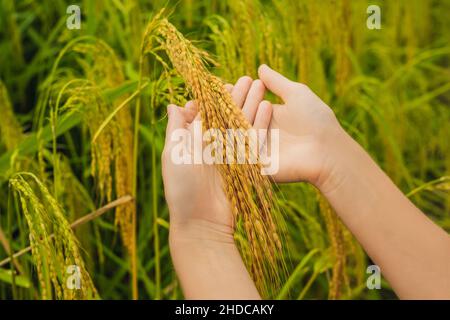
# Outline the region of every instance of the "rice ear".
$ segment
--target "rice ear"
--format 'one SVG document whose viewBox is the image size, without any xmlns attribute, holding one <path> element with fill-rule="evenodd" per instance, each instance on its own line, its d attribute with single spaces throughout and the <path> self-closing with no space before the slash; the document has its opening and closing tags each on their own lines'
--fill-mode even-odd
<svg viewBox="0 0 450 320">
<path fill-rule="evenodd" d="M 30 173 L 21 173 L 13 176 L 9 181 L 10 187 L 16 192 L 23 213 L 27 222 L 30 231 L 29 236 L 32 249 L 33 260 L 36 267 L 42 299 L 50 299 L 54 296 L 58 299 L 95 299 L 99 298 L 97 291 L 87 270 L 79 248 L 78 242 L 72 230 L 63 210 L 44 185 L 37 177 Z M 80 282 L 80 290 L 75 290 L 67 285 L 67 272 L 69 266 L 75 266 L 79 270 Z M 49 236 L 53 233 L 54 237 Z"/>
<path fill-rule="evenodd" d="M 267 297 L 276 290 L 280 283 L 285 267 L 282 254 L 280 237 L 284 226 L 283 218 L 278 209 L 275 195 L 268 177 L 261 175 L 261 163 L 251 164 L 248 160 L 251 155 L 246 152 L 246 164 L 234 165 L 218 164 L 217 168 L 222 177 L 224 191 L 231 204 L 236 226 L 240 226 L 236 231 L 240 233 L 245 244 L 240 244 L 241 251 L 248 251 L 241 254 L 261 294 Z M 151 42 L 155 41 L 166 52 L 175 68 L 184 80 L 192 96 L 198 103 L 204 130 L 212 129 L 218 129 L 225 135 L 227 129 L 234 129 L 249 130 L 251 126 L 240 109 L 236 106 L 221 80 L 208 71 L 206 65 L 210 59 L 208 55 L 182 36 L 168 20 L 157 15 L 150 23 L 147 37 L 146 48 L 150 51 L 152 47 Z M 247 151 L 249 142 L 246 139 L 240 143 L 245 143 Z M 235 158 L 238 150 L 234 150 Z"/>
</svg>

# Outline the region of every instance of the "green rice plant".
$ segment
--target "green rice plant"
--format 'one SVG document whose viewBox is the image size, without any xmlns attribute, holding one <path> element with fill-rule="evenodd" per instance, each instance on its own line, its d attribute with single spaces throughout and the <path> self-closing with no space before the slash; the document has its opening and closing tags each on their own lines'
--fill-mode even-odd
<svg viewBox="0 0 450 320">
<path fill-rule="evenodd" d="M 112 181 L 110 170 L 114 164 L 114 180 L 116 197 L 132 194 L 132 185 L 133 169 L 132 165 L 133 143 L 132 121 L 130 111 L 124 107 L 117 115 L 109 132 L 103 132 L 98 140 L 93 143 L 97 151 L 92 154 L 93 168 L 98 170 L 95 174 L 101 191 L 111 201 Z M 121 65 L 113 50 L 102 41 L 98 40 L 93 43 L 79 43 L 74 46 L 73 50 L 88 56 L 93 60 L 91 64 L 85 65 L 83 69 L 87 79 L 100 88 L 115 88 L 124 82 Z M 124 244 L 131 255 L 135 249 L 135 207 L 133 203 L 119 207 L 116 211 L 116 222 L 120 228 Z M 115 107 L 121 105 L 126 98 L 117 99 L 111 107 L 105 103 L 102 107 L 101 96 L 97 94 L 99 109 L 89 109 L 89 107 L 96 104 L 85 103 L 84 113 L 90 119 L 89 124 L 91 134 L 93 137 L 100 124 Z M 104 181 L 108 181 L 107 185 L 101 185 Z M 101 141 L 103 135 L 107 141 Z M 91 121 L 98 117 L 98 121 Z"/>
<path fill-rule="evenodd" d="M 107 44 L 100 40 L 92 39 L 88 41 L 82 41 L 75 43 L 71 46 L 71 51 L 82 56 L 77 59 L 86 79 L 73 79 L 55 85 L 55 89 L 60 88 L 57 94 L 54 121 L 55 123 L 61 99 L 66 100 L 61 109 L 66 110 L 74 109 L 79 111 L 85 119 L 91 137 L 94 137 L 100 126 L 114 108 L 124 103 L 126 96 L 116 100 L 111 104 L 106 101 L 100 92 L 106 88 L 115 88 L 121 85 L 124 81 L 121 64 L 114 52 Z M 113 120 L 111 125 L 94 139 L 91 150 L 92 173 L 95 178 L 101 198 L 111 201 L 113 193 L 118 197 L 132 194 L 132 185 L 133 169 L 132 165 L 133 145 L 132 118 L 128 109 L 122 109 Z M 136 243 L 136 238 L 135 234 L 136 224 L 135 216 L 136 212 L 134 203 L 130 202 L 116 209 L 116 222 L 119 227 L 124 245 L 132 259 L 132 275 L 136 279 L 135 257 Z"/>
<path fill-rule="evenodd" d="M 17 194 L 21 209 L 26 219 L 29 229 L 29 237 L 39 282 L 41 298 L 46 299 L 56 298 L 61 299 L 88 299 L 97 298 L 98 294 L 83 261 L 77 241 L 62 209 L 44 185 L 31 173 L 20 173 L 12 177 L 9 181 L 11 188 Z M 68 266 L 76 266 L 80 270 L 79 274 L 81 278 L 80 290 L 76 290 L 67 286 L 66 274 Z M 39 194 L 35 193 L 32 183 L 39 189 Z"/>
<path fill-rule="evenodd" d="M 156 299 L 179 299 L 183 296 L 171 263 L 168 242 L 169 213 L 164 199 L 159 156 L 164 145 L 165 107 L 168 103 L 181 103 L 196 97 L 179 61 L 172 50 L 162 36 L 154 33 L 156 25 L 146 28 L 147 19 L 165 7 L 171 12 L 170 21 L 201 51 L 205 51 L 217 64 L 207 62 L 199 77 L 210 79 L 210 72 L 230 83 L 246 73 L 255 78 L 256 66 L 267 63 L 290 78 L 305 83 L 332 107 L 343 127 L 359 142 L 410 199 L 441 227 L 450 232 L 450 201 L 447 178 L 450 174 L 449 60 L 450 56 L 448 13 L 450 2 L 425 0 L 372 1 L 294 0 L 181 0 L 81 1 L 82 29 L 67 30 L 65 9 L 72 3 L 66 0 L 0 0 L 0 113 L 0 196 L 8 200 L 8 192 L 19 195 L 8 181 L 22 171 L 34 173 L 61 207 L 67 220 L 72 221 L 123 194 L 130 194 L 134 200 L 119 208 L 116 215 L 97 217 L 76 234 L 85 250 L 86 265 L 103 299 L 137 298 Z M 277 186 L 273 196 L 286 221 L 280 240 L 290 257 L 285 267 L 289 275 L 267 296 L 297 299 L 391 299 L 395 297 L 384 280 L 382 290 L 365 290 L 366 268 L 370 260 L 353 237 L 313 187 L 303 183 Z M 33 256 L 26 253 L 13 260 L 14 265 L 2 265 L 0 271 L 0 299 L 41 299 L 41 290 L 35 290 L 38 279 Z M 19 201 L 2 201 L 0 205 L 0 226 L 12 251 L 19 252 L 29 245 L 29 228 Z M 372 4 L 380 5 L 382 15 L 382 29 L 370 30 L 366 27 L 367 7 Z M 236 239 L 248 264 L 253 258 L 243 224 L 238 224 Z M 34 179 L 23 176 L 40 203 L 48 203 Z M 43 267 L 47 287 L 56 298 L 52 280 L 62 284 L 60 278 L 51 279 L 49 267 Z M 11 256 L 0 244 L 0 261 Z M 220 79 L 212 92 L 222 97 Z M 136 250 L 130 254 L 129 246 L 135 236 Z"/>
</svg>

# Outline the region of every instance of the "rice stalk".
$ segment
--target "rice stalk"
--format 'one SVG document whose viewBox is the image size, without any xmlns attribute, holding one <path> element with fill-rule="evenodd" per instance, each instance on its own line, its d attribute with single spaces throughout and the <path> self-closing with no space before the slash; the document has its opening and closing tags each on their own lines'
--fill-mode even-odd
<svg viewBox="0 0 450 320">
<path fill-rule="evenodd" d="M 97 130 L 112 110 L 123 102 L 125 98 L 116 99 L 112 105 L 106 102 L 101 93 L 101 89 L 114 88 L 125 82 L 120 62 L 110 47 L 100 39 L 93 41 L 76 43 L 71 50 L 80 54 L 85 58 L 77 60 L 83 70 L 86 80 L 78 79 L 67 82 L 59 94 L 68 96 L 63 108 L 78 107 L 85 118 L 91 137 L 96 134 Z M 127 108 L 123 108 L 118 113 L 109 127 L 105 128 L 94 141 L 91 150 L 92 173 L 96 180 L 97 186 L 101 197 L 111 201 L 113 190 L 118 198 L 131 193 L 133 172 L 132 167 L 132 155 L 133 135 L 131 125 L 132 121 L 130 112 Z M 121 231 L 121 237 L 127 250 L 131 253 L 134 249 L 134 228 L 133 217 L 135 213 L 134 203 L 129 203 L 116 209 L 116 221 Z"/>
<path fill-rule="evenodd" d="M 67 97 L 63 108 L 74 108 L 80 111 L 85 118 L 90 136 L 94 137 L 91 148 L 91 167 L 101 198 L 111 202 L 113 191 L 118 198 L 132 193 L 133 185 L 133 136 L 131 112 L 126 108 L 121 108 L 112 119 L 109 126 L 99 129 L 112 112 L 127 101 L 127 96 L 116 99 L 111 103 L 106 102 L 101 93 L 102 90 L 115 88 L 123 84 L 125 80 L 122 70 L 121 63 L 111 48 L 103 41 L 96 39 L 89 40 L 73 44 L 71 50 L 83 56 L 76 60 L 81 67 L 86 79 L 72 79 L 64 84 L 58 94 L 57 107 L 62 97 Z M 136 211 L 134 202 L 130 202 L 116 209 L 115 221 L 119 228 L 123 244 L 132 260 L 133 288 L 137 288 L 136 251 Z M 135 296 L 138 290 L 134 290 Z"/>
<path fill-rule="evenodd" d="M 114 181 L 116 197 L 121 197 L 132 193 L 133 161 L 133 137 L 131 113 L 126 107 L 119 111 L 109 132 L 111 138 L 112 152 L 112 158 L 114 165 Z M 78 44 L 73 50 L 87 54 L 89 54 L 94 60 L 89 69 L 85 68 L 85 72 L 88 78 L 101 87 L 113 88 L 125 82 L 120 62 L 111 48 L 102 41 L 97 41 L 92 44 Z M 135 249 L 135 204 L 131 202 L 116 209 L 116 223 L 120 226 L 122 240 L 129 253 L 132 254 Z M 105 115 L 123 102 L 126 98 L 122 97 L 121 99 L 116 99 L 113 105 L 106 110 Z M 100 181 L 105 176 L 100 176 L 96 181 Z"/>
<path fill-rule="evenodd" d="M 343 227 L 338 217 L 326 200 L 319 194 L 319 201 L 320 211 L 323 216 L 328 234 L 332 251 L 333 261 L 332 277 L 329 283 L 329 290 L 328 299 L 337 299 L 341 296 L 344 285 L 346 281 L 345 267 L 346 265 L 346 256 L 344 246 L 344 240 Z"/>
<path fill-rule="evenodd" d="M 276 199 L 270 182 L 267 176 L 261 176 L 261 163 L 251 164 L 248 160 L 251 155 L 247 151 L 246 158 L 246 164 L 220 164 L 216 165 L 222 177 L 224 191 L 230 202 L 235 221 L 236 230 L 243 233 L 244 243 L 240 243 L 243 258 L 262 295 L 266 296 L 276 290 L 279 285 L 284 269 L 284 263 L 281 256 L 282 252 L 282 245 L 280 237 L 281 217 L 277 209 Z M 207 70 L 205 63 L 209 58 L 207 54 L 197 48 L 188 40 L 184 38 L 168 20 L 157 15 L 149 25 L 149 31 L 144 47 L 147 52 L 153 52 L 153 42 L 158 43 L 162 49 L 166 52 L 174 67 L 185 81 L 188 89 L 198 105 L 204 131 L 212 128 L 220 130 L 222 134 L 226 134 L 226 129 L 236 129 L 247 130 L 251 127 L 240 109 L 236 107 L 230 95 L 226 90 L 222 81 Z M 248 141 L 239 138 L 238 143 L 244 143 L 248 151 Z M 236 158 L 237 151 L 235 148 L 232 152 Z"/>
<path fill-rule="evenodd" d="M 220 68 L 221 76 L 230 81 L 236 79 L 243 74 L 244 70 L 239 58 L 238 57 L 239 45 L 238 41 L 234 37 L 234 31 L 229 22 L 221 16 L 216 15 L 209 18 L 206 22 L 211 31 L 209 38 L 214 42 L 217 57 L 217 61 L 220 66 L 227 66 L 224 68 Z"/>
<path fill-rule="evenodd" d="M 61 15 L 68 6 L 64 1 L 24 1 L 0 0 L 0 53 L 0 75 L 9 92 L 13 109 L 20 110 L 21 116 L 10 122 L 1 101 L 0 136 L 0 184 L 17 171 L 33 171 L 66 210 L 70 222 L 93 206 L 92 200 L 105 201 L 107 192 L 100 198 L 98 175 L 89 180 L 92 170 L 90 150 L 98 141 L 87 127 L 91 119 L 85 115 L 82 128 L 74 128 L 81 120 L 79 115 L 58 113 L 50 95 L 53 89 L 57 94 L 69 82 L 68 88 L 85 87 L 85 94 L 92 94 L 91 105 L 72 104 L 82 114 L 85 108 L 96 110 L 98 99 L 104 107 L 106 119 L 117 120 L 117 111 L 124 109 L 137 97 L 142 104 L 142 121 L 137 117 L 135 131 L 145 138 L 134 144 L 136 156 L 133 160 L 133 195 L 142 210 L 140 236 L 142 247 L 152 241 L 152 249 L 140 252 L 142 276 L 142 293 L 151 298 L 182 298 L 181 288 L 170 285 L 176 282 L 168 254 L 167 230 L 159 224 L 168 214 L 161 188 L 158 157 L 155 165 L 149 153 L 159 152 L 163 145 L 164 121 L 158 121 L 167 103 L 182 104 L 187 97 L 183 82 L 165 58 L 154 55 L 144 62 L 143 74 L 155 81 L 144 80 L 136 91 L 133 81 L 137 79 L 145 17 L 165 6 L 173 7 L 172 22 L 205 43 L 218 63 L 213 72 L 228 82 L 234 82 L 247 68 L 243 61 L 251 61 L 252 65 L 268 63 L 289 77 L 305 83 L 333 108 L 345 129 L 374 157 L 383 169 L 419 208 L 446 230 L 450 230 L 449 210 L 450 134 L 448 105 L 449 25 L 445 14 L 450 8 L 450 1 L 409 0 L 378 2 L 382 11 L 382 30 L 370 30 L 365 27 L 368 1 L 253 0 L 205 1 L 184 0 L 176 6 L 166 0 L 83 1 L 82 30 L 68 30 Z M 277 202 L 287 214 L 289 255 L 296 266 L 311 250 L 319 249 L 287 296 L 320 299 L 330 296 L 326 287 L 333 279 L 334 250 L 325 220 L 313 188 L 304 183 L 280 185 L 284 197 Z M 110 299 L 127 298 L 134 294 L 120 282 L 128 280 L 128 263 L 117 255 L 115 262 L 102 264 L 103 259 L 112 253 L 109 246 L 117 239 L 109 219 L 100 219 L 82 236 L 74 229 L 94 268 L 96 284 L 103 297 Z M 345 275 L 342 279 L 340 298 L 375 299 L 386 298 L 385 292 L 365 290 L 367 257 L 348 230 L 343 228 L 343 247 L 346 254 Z M 20 212 L 17 201 L 11 209 L 5 201 L 0 206 L 0 224 L 9 226 L 5 233 L 12 248 L 22 248 L 29 244 L 26 220 L 21 213 L 9 223 L 6 212 Z M 75 45 L 87 42 L 92 46 L 99 38 L 109 45 L 120 58 L 117 65 L 126 75 L 124 84 L 115 85 L 121 79 L 112 73 L 115 63 L 108 64 L 109 56 L 98 49 L 79 46 L 74 54 Z M 12 294 L 11 284 L 0 281 L 0 299 L 38 297 L 33 290 L 17 287 Z M 238 223 L 235 237 L 246 260 L 251 259 L 251 250 L 241 232 L 242 222 Z M 3 133 L 14 121 L 16 125 L 10 136 L 23 136 L 6 146 Z M 112 199 L 116 197 L 115 163 L 113 159 L 110 165 Z M 49 152 L 51 148 L 48 130 L 54 122 L 54 156 Z M 8 254 L 0 246 L 0 268 Z M 28 275 L 28 256 L 19 260 Z M 98 250 L 98 255 L 93 255 L 84 241 Z M 90 70 L 101 58 L 101 65 L 95 73 Z M 65 90 L 60 102 L 64 104 L 69 95 Z M 0 189 L 6 197 L 7 185 L 1 184 Z M 69 123 L 68 129 L 61 134 L 58 129 Z M 161 70 L 152 58 L 166 65 Z M 104 134 L 103 122 L 96 132 Z M 157 176 L 154 188 L 154 169 Z M 32 185 L 35 194 L 41 193 Z M 156 121 L 147 121 L 155 115 Z"/>
<path fill-rule="evenodd" d="M 243 65 L 243 73 L 252 76 L 256 75 L 256 59 L 257 57 L 255 45 L 253 45 L 253 39 L 255 35 L 254 29 L 255 27 L 255 15 L 256 3 L 252 0 L 241 0 L 237 1 L 230 1 L 230 7 L 236 18 L 235 22 L 241 32 L 241 34 L 238 40 L 239 44 L 239 48 Z"/>
<path fill-rule="evenodd" d="M 42 299 L 50 299 L 54 296 L 58 299 L 95 299 L 99 298 L 97 291 L 85 266 L 77 240 L 66 218 L 63 210 L 41 181 L 34 175 L 30 173 L 20 173 L 13 176 L 9 181 L 10 186 L 16 193 L 29 228 L 29 238 L 32 250 L 33 260 L 36 267 Z M 80 289 L 76 290 L 67 286 L 67 270 L 68 266 L 76 266 L 80 271 Z M 54 240 L 49 236 L 54 233 Z"/>
<path fill-rule="evenodd" d="M 106 213 L 111 210 L 127 203 L 134 200 L 130 195 L 128 195 L 115 200 L 102 207 L 83 216 L 71 223 L 70 226 L 73 230 L 74 229 L 81 227 L 87 223 L 99 217 L 100 217 Z M 31 251 L 32 247 L 28 246 L 16 252 L 10 257 L 0 261 L 0 268 L 11 262 L 12 259 L 16 259 L 27 253 Z M 50 237 L 54 238 L 54 234 L 51 234 Z"/>
</svg>

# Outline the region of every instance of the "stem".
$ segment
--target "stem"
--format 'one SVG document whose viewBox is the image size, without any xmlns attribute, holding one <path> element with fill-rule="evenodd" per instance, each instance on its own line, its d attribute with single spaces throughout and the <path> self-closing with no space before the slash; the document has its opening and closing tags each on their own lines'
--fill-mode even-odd
<svg viewBox="0 0 450 320">
<path fill-rule="evenodd" d="M 319 274 L 319 272 L 315 271 L 311 277 L 308 281 L 307 283 L 301 292 L 298 298 L 298 300 L 302 300 L 305 295 L 311 286 L 312 284 Z"/>
<path fill-rule="evenodd" d="M 407 192 L 406 197 L 410 198 L 411 197 L 415 194 L 435 184 L 446 181 L 446 180 L 450 180 L 450 177 L 448 176 L 443 176 L 439 178 L 428 182 L 412 190 L 408 193 Z"/>
<path fill-rule="evenodd" d="M 53 169 L 53 182 L 54 186 L 53 195 L 56 200 L 57 198 L 57 189 L 58 191 L 57 185 L 58 179 L 57 175 L 59 171 L 57 159 L 57 144 L 56 139 L 57 139 L 56 135 L 57 117 L 57 109 L 51 111 L 51 118 L 52 140 L 52 147 Z"/>
<path fill-rule="evenodd" d="M 161 281 L 160 258 L 160 247 L 158 225 L 158 212 L 157 193 L 156 158 L 155 135 L 156 128 L 155 121 L 155 107 L 154 99 L 155 95 L 153 93 L 151 101 L 151 120 L 152 128 L 151 133 L 152 140 L 151 149 L 152 157 L 151 161 L 152 167 L 152 172 L 151 176 L 152 180 L 152 202 L 153 230 L 154 240 L 155 262 L 155 284 L 156 288 L 155 299 L 161 299 Z"/>
<path fill-rule="evenodd" d="M 109 211 L 119 206 L 127 203 L 135 199 L 131 195 L 127 195 L 113 201 L 97 210 L 90 213 L 80 218 L 73 222 L 70 226 L 73 230 L 79 226 L 91 221 Z M 8 258 L 0 261 L 0 267 L 2 267 L 10 262 L 14 259 L 16 259 L 26 253 L 31 251 L 31 245 L 13 254 Z M 53 238 L 55 234 L 51 234 L 48 238 Z"/>
<path fill-rule="evenodd" d="M 133 140 L 134 138 L 133 149 L 133 183 L 132 194 L 137 200 L 137 170 L 138 160 L 139 138 L 140 113 L 141 105 L 141 101 L 140 90 L 138 98 L 137 96 L 136 104 L 134 129 L 134 133 Z M 131 263 L 132 285 L 132 300 L 138 300 L 137 269 L 137 259 L 136 236 L 136 229 L 137 227 L 136 220 L 137 202 L 135 203 L 136 209 L 132 219 L 133 229 L 132 242 L 133 240 L 133 248 L 131 254 Z M 139 65 L 139 74 L 138 89 L 142 88 L 141 87 L 142 79 L 143 59 L 143 55 L 141 55 Z"/>
<path fill-rule="evenodd" d="M 9 239 L 12 239 L 12 211 L 10 199 L 11 199 L 11 189 L 9 189 L 8 194 L 7 216 L 8 235 Z M 14 262 L 15 260 L 12 254 L 12 250 L 8 250 L 9 252 L 9 258 L 12 259 L 11 269 L 12 283 L 12 294 L 14 299 L 18 298 L 17 297 L 17 291 L 15 273 L 14 266 Z M 8 249 L 10 249 L 9 246 L 8 245 Z"/>
</svg>

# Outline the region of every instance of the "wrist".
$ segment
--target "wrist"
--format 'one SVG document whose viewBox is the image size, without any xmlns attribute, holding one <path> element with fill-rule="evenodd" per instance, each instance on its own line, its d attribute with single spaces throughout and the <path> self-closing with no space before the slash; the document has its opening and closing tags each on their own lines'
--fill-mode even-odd
<svg viewBox="0 0 450 320">
<path fill-rule="evenodd" d="M 203 220 L 193 222 L 189 225 L 170 225 L 170 249 L 174 267 L 183 289 L 184 294 L 187 299 L 260 299 L 258 292 L 243 262 L 233 238 L 232 227 Z"/>
<path fill-rule="evenodd" d="M 323 158 L 322 166 L 319 174 L 316 180 L 312 183 L 325 195 L 336 190 L 344 183 L 351 171 L 358 167 L 357 163 L 361 157 L 361 148 L 345 131 L 340 125 L 330 129 L 330 130 L 324 139 L 322 146 Z"/>
<path fill-rule="evenodd" d="M 234 245 L 233 228 L 228 225 L 209 221 L 201 219 L 191 219 L 182 223 L 171 223 L 169 231 L 169 243 L 171 250 L 175 250 L 180 247 L 183 250 L 190 247 L 207 246 L 215 246 L 219 247 L 225 245 L 227 246 Z"/>
</svg>

